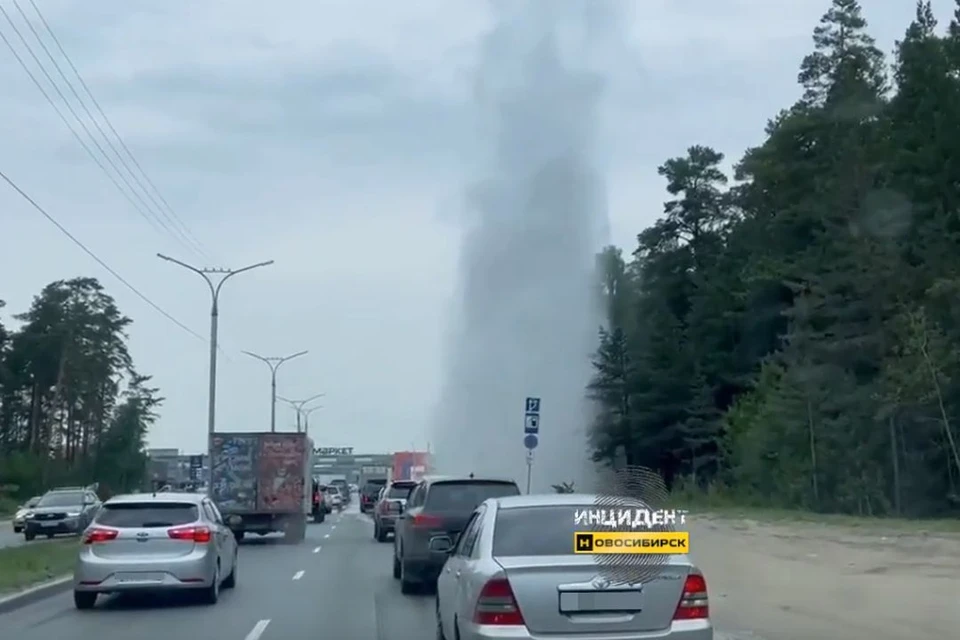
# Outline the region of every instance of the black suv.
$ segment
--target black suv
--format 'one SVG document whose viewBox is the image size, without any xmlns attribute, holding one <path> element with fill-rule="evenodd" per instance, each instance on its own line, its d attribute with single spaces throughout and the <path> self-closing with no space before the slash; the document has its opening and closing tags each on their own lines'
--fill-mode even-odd
<svg viewBox="0 0 960 640">
<path fill-rule="evenodd" d="M 517 495 L 521 493 L 517 484 L 511 480 L 496 479 L 444 477 L 430 477 L 422 480 L 409 494 L 403 513 L 398 516 L 395 526 L 393 569 L 394 578 L 400 579 L 402 593 L 412 593 L 422 584 L 434 584 L 448 557 L 446 553 L 429 550 L 429 542 L 431 538 L 445 535 L 455 541 L 477 507 L 487 499 Z"/>
<path fill-rule="evenodd" d="M 372 479 L 367 481 L 360 490 L 360 508 L 361 512 L 365 513 L 372 510 L 375 506 L 379 492 L 386 484 L 387 480 L 384 478 L 380 479 Z"/>
</svg>

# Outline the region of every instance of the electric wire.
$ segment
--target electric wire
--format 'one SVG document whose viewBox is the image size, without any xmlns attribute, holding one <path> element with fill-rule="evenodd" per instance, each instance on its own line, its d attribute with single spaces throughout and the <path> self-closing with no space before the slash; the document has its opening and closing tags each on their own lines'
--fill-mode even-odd
<svg viewBox="0 0 960 640">
<path fill-rule="evenodd" d="M 47 101 L 91 158 L 136 211 L 159 233 L 167 233 L 191 251 L 196 251 L 177 237 L 165 222 L 152 213 L 148 214 L 133 198 L 137 197 L 142 203 L 143 200 L 93 135 L 40 60 L 6 10 L 0 4 L 0 11 L 44 76 L 62 100 L 67 109 L 102 155 L 118 175 L 120 179 L 134 195 L 133 197 L 126 191 L 76 130 L 41 83 L 11 42 L 0 29 L 0 37 Z"/>
<path fill-rule="evenodd" d="M 14 5 L 34 33 L 60 74 L 97 128 L 132 177 L 160 212 L 177 228 L 181 235 L 203 255 L 208 258 L 206 248 L 177 214 L 138 161 L 103 109 L 42 12 L 34 0 L 28 0 L 44 29 L 75 76 L 84 92 L 129 160 L 138 171 L 134 172 L 85 104 L 71 82 L 67 78 L 55 59 L 44 45 L 42 40 L 18 2 L 14 0 Z M 137 173 L 144 178 L 142 182 Z"/>
<path fill-rule="evenodd" d="M 208 342 L 208 340 L 181 322 L 149 298 L 111 267 L 69 231 L 27 193 L 14 181 L 0 169 L 0 178 L 4 181 L 62 233 L 103 268 L 143 301 L 178 327 L 192 336 L 204 342 Z"/>
</svg>

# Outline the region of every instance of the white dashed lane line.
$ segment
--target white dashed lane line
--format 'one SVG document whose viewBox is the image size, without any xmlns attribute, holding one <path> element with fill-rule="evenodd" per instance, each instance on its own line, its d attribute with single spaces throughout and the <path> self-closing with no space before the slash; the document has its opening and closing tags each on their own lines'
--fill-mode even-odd
<svg viewBox="0 0 960 640">
<path fill-rule="evenodd" d="M 329 532 L 328 534 L 324 534 L 324 539 L 326 539 L 330 537 L 330 536 Z"/>
<path fill-rule="evenodd" d="M 312 552 L 313 553 L 315 554 L 320 552 L 322 547 L 320 546 L 318 546 L 314 548 Z"/>
<path fill-rule="evenodd" d="M 246 635 L 245 640 L 258 640 L 261 636 L 269 624 L 271 619 L 261 619 L 256 623 L 251 631 Z"/>
<path fill-rule="evenodd" d="M 300 570 L 294 574 L 292 579 L 295 580 L 300 580 L 303 576 L 305 572 L 306 571 Z"/>
</svg>

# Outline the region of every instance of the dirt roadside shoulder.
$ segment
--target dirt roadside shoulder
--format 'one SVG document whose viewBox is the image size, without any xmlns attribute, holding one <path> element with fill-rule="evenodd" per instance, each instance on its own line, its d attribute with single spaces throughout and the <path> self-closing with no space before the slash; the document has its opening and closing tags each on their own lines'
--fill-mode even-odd
<svg viewBox="0 0 960 640">
<path fill-rule="evenodd" d="M 691 549 L 694 560 L 704 569 L 710 589 L 711 608 L 718 629 L 747 632 L 768 640 L 810 640 L 816 638 L 834 638 L 838 640 L 932 640 L 955 636 L 960 623 L 960 531 L 952 531 L 951 523 L 921 523 L 824 518 L 821 523 L 809 515 L 794 520 L 774 514 L 765 522 L 762 514 L 705 513 L 691 518 Z"/>
</svg>

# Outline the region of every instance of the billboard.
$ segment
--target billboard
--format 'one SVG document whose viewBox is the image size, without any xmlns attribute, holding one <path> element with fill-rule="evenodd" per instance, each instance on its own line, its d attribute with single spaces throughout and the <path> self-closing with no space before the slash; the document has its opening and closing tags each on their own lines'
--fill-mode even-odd
<svg viewBox="0 0 960 640">
<path fill-rule="evenodd" d="M 393 468 L 392 478 L 395 480 L 412 480 L 419 481 L 428 472 L 429 462 L 429 453 L 425 452 L 408 451 L 394 453 L 393 458 Z"/>
</svg>

